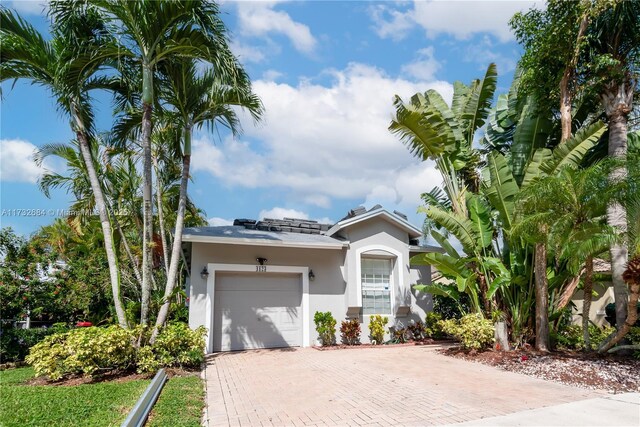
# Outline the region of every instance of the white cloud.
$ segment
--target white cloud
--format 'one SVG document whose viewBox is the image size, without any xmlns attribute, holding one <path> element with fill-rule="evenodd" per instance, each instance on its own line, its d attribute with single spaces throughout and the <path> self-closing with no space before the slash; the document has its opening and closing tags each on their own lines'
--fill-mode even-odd
<svg viewBox="0 0 640 427">
<path fill-rule="evenodd" d="M 518 52 L 513 52 L 509 57 L 498 52 L 495 45 L 489 36 L 484 36 L 481 40 L 466 47 L 464 51 L 463 60 L 467 62 L 474 62 L 479 64 L 479 69 L 485 71 L 488 62 L 493 62 L 497 65 L 499 75 L 515 70 L 517 64 Z"/>
<path fill-rule="evenodd" d="M 421 80 L 433 80 L 437 71 L 441 68 L 440 62 L 435 59 L 433 45 L 425 48 L 418 50 L 415 61 L 402 66 L 402 72 L 408 75 Z"/>
<path fill-rule="evenodd" d="M 310 54 L 314 52 L 317 44 L 317 40 L 312 34 L 308 26 L 295 21 L 286 12 L 274 10 L 278 2 L 274 1 L 241 1 L 234 3 L 237 7 L 240 32 L 243 36 L 263 37 L 273 33 L 285 35 L 297 50 L 306 54 Z"/>
<path fill-rule="evenodd" d="M 5 7 L 11 8 L 15 10 L 21 14 L 30 15 L 42 15 L 46 14 L 46 10 L 48 6 L 49 0 L 14 0 L 5 2 Z"/>
<path fill-rule="evenodd" d="M 306 79 L 295 85 L 262 80 L 254 81 L 254 89 L 264 102 L 266 114 L 263 125 L 255 127 L 250 123 L 244 124 L 245 139 L 238 141 L 227 138 L 215 146 L 210 138 L 200 135 L 194 138 L 193 169 L 209 172 L 229 187 L 266 188 L 287 193 L 288 201 L 326 208 L 330 207 L 332 199 L 357 199 L 369 202 L 384 198 L 385 204 L 393 204 L 388 208 L 401 207 L 409 214 L 418 207 L 420 193 L 440 184 L 439 179 L 433 180 L 433 165 L 417 161 L 388 129 L 393 111 L 392 98 L 395 93 L 407 99 L 416 92 L 423 92 L 431 88 L 439 91 L 447 101 L 452 97 L 452 87 L 448 82 L 407 79 L 390 76 L 380 69 L 367 65 L 352 63 L 346 69 L 326 71 L 334 80 L 325 86 Z M 259 144 L 249 145 L 247 141 L 259 141 Z"/>
<path fill-rule="evenodd" d="M 1 181 L 6 182 L 21 182 L 36 183 L 45 171 L 54 169 L 50 162 L 45 161 L 41 167 L 37 166 L 34 160 L 34 154 L 37 149 L 35 145 L 27 141 L 16 139 L 9 140 L 7 139 L 0 139 L 0 167 Z"/>
<path fill-rule="evenodd" d="M 249 44 L 243 43 L 236 40 L 232 40 L 229 46 L 234 55 L 243 63 L 257 63 L 262 62 L 265 58 L 265 54 L 264 50 L 254 46 L 250 46 Z"/>
<path fill-rule="evenodd" d="M 264 72 L 261 79 L 263 80 L 270 81 L 275 81 L 285 75 L 281 72 L 277 71 L 278 70 L 269 69 Z"/>
<path fill-rule="evenodd" d="M 374 23 L 376 33 L 383 38 L 402 39 L 412 27 L 418 26 L 425 30 L 427 37 L 433 38 L 441 34 L 447 34 L 461 40 L 466 39 L 477 33 L 487 33 L 493 35 L 503 42 L 513 39 L 508 23 L 511 17 L 518 11 L 525 11 L 532 7 L 544 7 L 542 1 L 523 0 L 519 1 L 515 0 L 489 1 L 482 0 L 476 1 L 431 1 L 415 0 L 411 8 L 402 10 L 385 5 L 379 5 L 371 9 L 370 13 Z"/>
<path fill-rule="evenodd" d="M 211 226 L 228 226 L 233 225 L 233 220 L 230 220 L 218 217 L 212 217 L 207 220 L 208 224 Z"/>
</svg>

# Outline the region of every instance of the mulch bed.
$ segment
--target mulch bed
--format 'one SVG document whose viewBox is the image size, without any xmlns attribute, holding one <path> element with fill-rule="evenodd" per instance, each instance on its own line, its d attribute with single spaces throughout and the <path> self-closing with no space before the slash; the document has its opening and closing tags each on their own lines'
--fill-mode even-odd
<svg viewBox="0 0 640 427">
<path fill-rule="evenodd" d="M 469 352 L 456 347 L 438 350 L 442 354 L 492 366 L 505 370 L 523 374 L 568 385 L 589 389 L 606 391 L 610 393 L 640 392 L 640 360 L 616 355 L 610 355 L 600 356 L 596 354 L 585 354 L 581 352 L 560 351 L 548 353 L 540 353 L 530 350 L 523 350 L 503 352 L 497 351 Z"/>
<path fill-rule="evenodd" d="M 445 345 L 454 343 L 456 341 L 450 340 L 440 340 L 426 339 L 422 341 L 410 341 L 405 343 L 383 344 L 376 344 L 376 345 L 368 343 L 363 344 L 353 345 L 338 344 L 330 346 L 312 346 L 315 350 L 324 351 L 340 350 L 351 349 L 376 348 L 389 348 L 413 346 L 430 345 Z"/>
</svg>

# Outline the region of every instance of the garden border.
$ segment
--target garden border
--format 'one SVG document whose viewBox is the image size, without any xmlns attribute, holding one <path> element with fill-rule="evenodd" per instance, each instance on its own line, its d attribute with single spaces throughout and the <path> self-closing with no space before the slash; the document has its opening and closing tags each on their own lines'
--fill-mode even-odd
<svg viewBox="0 0 640 427">
<path fill-rule="evenodd" d="M 164 386 L 168 379 L 168 377 L 164 369 L 160 369 L 142 394 L 121 425 L 121 427 L 142 427 L 147 419 Z"/>
</svg>

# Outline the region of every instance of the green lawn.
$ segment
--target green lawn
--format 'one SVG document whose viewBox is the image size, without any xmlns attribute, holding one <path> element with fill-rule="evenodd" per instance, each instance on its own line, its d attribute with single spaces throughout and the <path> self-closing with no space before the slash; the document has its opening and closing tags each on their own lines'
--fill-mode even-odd
<svg viewBox="0 0 640 427">
<path fill-rule="evenodd" d="M 119 426 L 148 384 L 150 380 L 138 380 L 122 382 L 104 382 L 71 386 L 35 386 L 25 385 L 24 382 L 34 377 L 34 372 L 30 367 L 0 371 L 0 426 L 6 427 L 15 426 Z"/>
<path fill-rule="evenodd" d="M 202 410 L 204 406 L 204 385 L 198 374 L 191 375 L 193 376 L 173 377 L 167 382 L 158 400 L 151 413 L 147 426 L 154 427 L 176 426 L 179 427 L 197 427 L 201 425 Z"/>
</svg>

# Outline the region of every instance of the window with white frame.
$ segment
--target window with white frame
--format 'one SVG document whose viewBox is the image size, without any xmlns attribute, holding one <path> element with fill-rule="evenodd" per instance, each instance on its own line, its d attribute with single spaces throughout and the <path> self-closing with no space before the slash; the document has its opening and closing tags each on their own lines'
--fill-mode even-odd
<svg viewBox="0 0 640 427">
<path fill-rule="evenodd" d="M 366 258 L 362 257 L 361 262 L 362 305 L 364 315 L 377 314 L 391 314 L 391 297 L 390 293 L 391 285 L 392 259 Z"/>
</svg>

